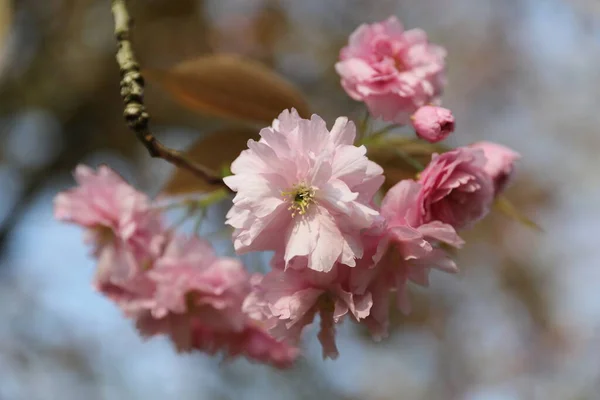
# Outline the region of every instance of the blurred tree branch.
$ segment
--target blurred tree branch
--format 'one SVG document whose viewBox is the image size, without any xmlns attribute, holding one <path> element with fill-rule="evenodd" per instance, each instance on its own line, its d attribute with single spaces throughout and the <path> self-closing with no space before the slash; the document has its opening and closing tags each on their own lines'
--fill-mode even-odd
<svg viewBox="0 0 600 400">
<path fill-rule="evenodd" d="M 176 166 L 187 170 L 208 183 L 224 185 L 222 179 L 213 171 L 204 166 L 194 162 L 185 157 L 182 152 L 167 147 L 157 140 L 149 129 L 149 116 L 143 103 L 144 81 L 130 41 L 130 30 L 132 23 L 125 0 L 112 0 L 112 10 L 115 26 L 114 32 L 118 47 L 116 58 L 121 72 L 121 94 L 125 106 L 124 115 L 128 127 L 135 132 L 137 137 L 144 145 L 152 157 L 162 158 Z"/>
</svg>

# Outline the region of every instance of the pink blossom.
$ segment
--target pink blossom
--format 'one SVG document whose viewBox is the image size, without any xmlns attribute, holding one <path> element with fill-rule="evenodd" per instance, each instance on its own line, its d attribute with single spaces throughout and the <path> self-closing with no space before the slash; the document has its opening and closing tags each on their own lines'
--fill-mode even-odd
<svg viewBox="0 0 600 400">
<path fill-rule="evenodd" d="M 239 306 L 249 291 L 248 274 L 239 260 L 232 258 L 221 258 L 216 256 L 212 247 L 208 242 L 197 237 L 184 238 L 177 237 L 169 243 L 162 257 L 156 261 L 153 269 L 148 272 L 149 277 L 156 283 L 155 304 L 152 310 L 152 315 L 156 318 L 161 318 L 170 313 L 184 314 L 191 306 L 197 314 L 206 312 L 203 323 L 217 329 L 224 327 L 228 329 L 240 330 L 245 322 L 245 317 Z"/>
<path fill-rule="evenodd" d="M 230 166 L 234 175 L 224 178 L 225 183 L 237 193 L 233 201 L 233 206 L 227 215 L 227 223 L 235 228 L 233 238 L 235 250 L 240 254 L 252 251 L 271 250 L 283 252 L 286 268 L 297 257 L 306 259 L 308 268 L 318 271 L 330 271 L 337 261 L 353 267 L 363 251 L 360 241 L 360 231 L 372 225 L 378 217 L 378 212 L 371 205 L 373 197 L 383 182 L 382 168 L 366 158 L 366 148 L 354 146 L 355 126 L 345 118 L 338 118 L 332 129 L 328 132 L 325 122 L 315 114 L 310 120 L 301 119 L 293 109 L 283 112 L 271 127 L 260 130 L 261 139 L 257 142 L 249 140 L 248 147 Z"/>
<path fill-rule="evenodd" d="M 222 351 L 229 357 L 244 355 L 259 361 L 268 362 L 280 367 L 289 367 L 298 354 L 297 349 L 273 338 L 258 321 L 242 311 L 242 304 L 251 291 L 251 279 L 239 260 L 232 258 L 217 257 L 209 243 L 197 237 L 187 239 L 179 237 L 171 241 L 167 247 L 163 256 L 156 261 L 153 269 L 147 273 L 156 286 L 154 303 L 148 312 L 138 318 L 137 325 L 144 337 L 162 334 L 169 335 L 179 351 L 199 350 L 212 354 Z"/>
<path fill-rule="evenodd" d="M 153 292 L 153 284 L 147 280 L 143 273 L 161 253 L 166 238 L 160 217 L 156 211 L 152 209 L 150 200 L 147 196 L 133 188 L 107 166 L 100 166 L 96 172 L 87 166 L 79 165 L 74 173 L 78 186 L 69 190 L 58 194 L 55 199 L 55 217 L 60 220 L 77 224 L 85 227 L 87 240 L 94 245 L 94 254 L 98 259 L 95 287 L 120 305 L 127 314 L 133 313 L 147 304 Z"/>
<path fill-rule="evenodd" d="M 188 352 L 196 350 L 212 355 L 224 353 L 226 358 L 230 359 L 239 356 L 245 356 L 252 360 L 270 364 L 279 368 L 290 368 L 300 353 L 297 347 L 293 347 L 282 341 L 276 340 L 266 331 L 258 325 L 248 324 L 240 331 L 220 331 L 206 328 L 201 319 L 187 314 L 170 314 L 160 319 L 156 319 L 147 313 L 136 320 L 136 326 L 143 337 L 148 338 L 158 335 L 168 335 L 173 342 L 178 352 Z"/>
<path fill-rule="evenodd" d="M 396 17 L 393 16 L 382 22 L 362 25 L 353 32 L 349 39 L 349 44 L 340 51 L 340 60 L 336 65 L 336 70 L 341 77 L 342 85 L 349 96 L 356 100 L 365 102 L 371 114 L 387 121 L 407 125 L 410 116 L 421 106 L 438 102 L 445 83 L 445 50 L 438 46 L 428 43 L 427 35 L 422 30 L 416 29 L 406 31 Z"/>
<path fill-rule="evenodd" d="M 318 336 L 323 348 L 323 357 L 335 358 L 339 355 L 335 341 L 335 324 L 339 324 L 346 315 L 351 315 L 356 321 L 360 321 L 368 316 L 372 304 L 371 293 L 352 293 L 348 287 L 350 267 L 337 264 L 333 270 L 327 273 L 309 270 L 297 270 L 289 269 L 285 271 L 277 269 L 270 271 L 255 289 L 254 293 L 245 300 L 244 309 L 258 316 L 262 316 L 264 322 L 274 336 L 282 338 L 293 343 L 297 342 L 304 327 L 311 323 L 318 313 L 321 320 L 321 328 Z"/>
<path fill-rule="evenodd" d="M 359 263 L 359 268 L 352 269 L 350 279 L 350 289 L 356 293 L 371 293 L 372 305 L 368 316 L 361 321 L 369 330 L 376 341 L 387 336 L 389 323 L 389 297 L 392 292 L 396 294 L 396 304 L 402 312 L 407 313 L 411 310 L 407 289 L 408 281 L 423 286 L 428 286 L 429 271 L 433 268 L 452 273 L 458 271 L 455 263 L 442 248 L 442 244 L 458 248 L 464 243 L 452 226 L 437 221 L 421 224 L 420 219 L 418 197 L 422 185 L 411 180 L 403 180 L 390 189 L 382 201 L 381 213 L 386 222 L 382 230 L 371 230 L 371 237 L 365 236 L 364 240 L 368 242 L 366 253 L 372 256 L 364 263 Z"/>
<path fill-rule="evenodd" d="M 516 152 L 509 148 L 499 144 L 490 142 L 483 141 L 474 144 L 469 147 L 483 150 L 484 153 L 487 159 L 484 169 L 492 178 L 494 182 L 495 194 L 498 195 L 506 188 L 512 179 L 514 170 L 514 164 L 521 156 Z"/>
<path fill-rule="evenodd" d="M 462 147 L 440 155 L 434 154 L 430 163 L 421 174 L 418 182 L 422 184 L 418 199 L 420 222 L 425 223 L 436 221 L 451 225 L 456 229 L 468 227 L 485 216 L 488 212 L 492 203 L 494 192 L 493 183 L 489 175 L 485 172 L 486 158 L 482 150 Z"/>
<path fill-rule="evenodd" d="M 417 135 L 421 138 L 429 142 L 434 143 L 441 141 L 448 137 L 454 130 L 455 126 L 455 121 L 451 111 L 445 108 L 434 106 L 424 106 L 419 108 L 411 118 L 412 124 Z"/>
<path fill-rule="evenodd" d="M 453 273 L 457 272 L 456 264 L 439 245 L 443 244 L 458 248 L 462 247 L 464 243 L 451 225 L 438 221 L 433 221 L 422 224 L 419 223 L 418 202 L 419 196 L 422 189 L 420 184 L 410 180 L 403 180 L 390 189 L 383 200 L 381 212 L 388 222 L 388 239 L 390 246 L 382 264 L 392 263 L 398 306 L 403 312 L 408 313 L 410 308 L 406 291 L 406 285 L 409 280 L 423 286 L 428 286 L 428 276 L 432 267 L 447 272 Z"/>
</svg>

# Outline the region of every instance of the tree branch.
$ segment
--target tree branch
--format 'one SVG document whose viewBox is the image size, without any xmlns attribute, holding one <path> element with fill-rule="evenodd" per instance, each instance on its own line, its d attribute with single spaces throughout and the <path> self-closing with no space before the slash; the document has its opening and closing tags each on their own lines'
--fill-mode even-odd
<svg viewBox="0 0 600 400">
<path fill-rule="evenodd" d="M 118 47 L 116 59 L 120 69 L 121 77 L 120 87 L 124 105 L 124 118 L 129 128 L 135 132 L 137 137 L 147 149 L 151 157 L 161 158 L 176 166 L 187 170 L 208 183 L 224 185 L 223 181 L 215 172 L 204 166 L 196 163 L 188 159 L 179 151 L 169 148 L 157 140 L 149 129 L 149 116 L 143 103 L 144 87 L 144 80 L 138 63 L 135 57 L 130 39 L 130 28 L 132 24 L 132 20 L 127 9 L 126 0 L 111 0 L 115 27 L 114 32 Z"/>
</svg>

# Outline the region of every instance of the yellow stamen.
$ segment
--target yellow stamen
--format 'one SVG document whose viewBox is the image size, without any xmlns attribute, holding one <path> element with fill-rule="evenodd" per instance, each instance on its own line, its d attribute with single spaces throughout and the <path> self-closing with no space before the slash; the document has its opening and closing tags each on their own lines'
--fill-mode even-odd
<svg viewBox="0 0 600 400">
<path fill-rule="evenodd" d="M 315 189 L 304 184 L 300 182 L 300 184 L 293 186 L 290 191 L 282 192 L 282 196 L 290 200 L 290 205 L 287 209 L 292 211 L 292 218 L 297 214 L 304 215 L 307 211 L 312 203 L 317 202 L 314 198 L 315 194 Z"/>
</svg>

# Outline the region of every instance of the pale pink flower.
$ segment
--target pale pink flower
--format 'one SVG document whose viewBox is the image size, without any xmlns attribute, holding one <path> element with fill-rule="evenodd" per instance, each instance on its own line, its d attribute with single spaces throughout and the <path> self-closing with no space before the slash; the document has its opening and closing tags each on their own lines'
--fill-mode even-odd
<svg viewBox="0 0 600 400">
<path fill-rule="evenodd" d="M 249 140 L 248 147 L 231 165 L 232 176 L 224 178 L 225 183 L 237 193 L 233 201 L 233 206 L 227 215 L 227 223 L 235 228 L 233 236 L 234 246 L 239 254 L 255 251 L 272 250 L 283 252 L 286 266 L 290 264 L 295 257 L 306 258 L 308 268 L 319 271 L 330 271 L 338 261 L 351 266 L 355 265 L 355 259 L 362 257 L 363 250 L 360 241 L 360 230 L 370 227 L 378 217 L 378 212 L 370 206 L 373 198 L 383 181 L 382 168 L 366 158 L 366 148 L 354 146 L 355 126 L 345 118 L 339 118 L 329 132 L 324 121 L 314 114 L 310 120 L 303 119 L 293 110 L 283 112 L 271 127 L 260 130 L 261 139 L 257 142 Z"/>
<path fill-rule="evenodd" d="M 340 51 L 340 60 L 336 65 L 336 69 L 341 78 L 342 85 L 349 96 L 356 100 L 365 102 L 371 114 L 387 121 L 407 125 L 410 116 L 421 106 L 439 102 L 439 98 L 445 85 L 445 50 L 438 46 L 428 43 L 427 35 L 422 30 L 416 29 L 406 31 L 396 17 L 393 16 L 384 21 L 371 24 L 363 24 L 351 34 L 348 45 Z"/>
<path fill-rule="evenodd" d="M 335 358 L 339 355 L 335 342 L 335 324 L 339 324 L 346 315 L 351 315 L 356 321 L 360 321 L 368 316 L 372 302 L 370 293 L 353 293 L 349 291 L 348 285 L 350 268 L 339 264 L 333 270 L 327 273 L 309 270 L 297 270 L 289 269 L 285 271 L 277 269 L 270 271 L 255 288 L 254 293 L 246 299 L 244 306 L 245 310 L 257 316 L 262 316 L 262 320 L 274 336 L 295 343 L 300 339 L 300 335 L 304 327 L 313 322 L 315 316 L 319 314 L 321 321 L 321 328 L 318 336 L 323 348 L 323 357 Z"/>
<path fill-rule="evenodd" d="M 244 356 L 251 360 L 269 364 L 279 368 L 290 368 L 299 355 L 299 349 L 274 338 L 265 330 L 258 325 L 248 323 L 241 331 L 221 331 L 208 328 L 204 325 L 201 319 L 188 314 L 176 314 L 172 313 L 160 319 L 153 318 L 150 313 L 146 313 L 136 320 L 136 326 L 141 335 L 145 338 L 150 338 L 157 335 L 165 335 L 169 336 L 178 352 L 185 353 L 193 351 L 201 351 L 210 355 L 223 354 L 227 360 L 239 356 Z"/>
<path fill-rule="evenodd" d="M 445 245 L 458 248 L 464 243 L 452 226 L 436 221 L 424 224 L 420 222 L 418 198 L 421 185 L 411 180 L 403 180 L 390 189 L 382 201 L 381 213 L 386 222 L 382 230 L 373 230 L 370 237 L 365 235 L 366 249 L 365 254 L 370 254 L 369 258 L 357 268 L 352 269 L 350 277 L 350 287 L 353 293 L 371 293 L 372 303 L 369 314 L 361 323 L 365 324 L 375 340 L 380 340 L 388 335 L 389 319 L 389 293 L 395 293 L 398 308 L 406 314 L 411 310 L 406 286 L 410 282 L 427 287 L 429 272 L 433 268 L 452 273 L 457 271 L 457 266 L 440 245 Z"/>
<path fill-rule="evenodd" d="M 433 106 L 424 106 L 419 108 L 411 118 L 412 124 L 417 135 L 421 138 L 429 142 L 434 143 L 444 140 L 455 130 L 455 120 L 450 110 L 441 107 Z"/>
<path fill-rule="evenodd" d="M 410 307 L 406 290 L 407 281 L 411 281 L 422 286 L 427 286 L 429 273 L 432 267 L 452 274 L 458 271 L 455 263 L 439 244 L 443 244 L 459 249 L 464 243 L 451 225 L 438 221 L 432 221 L 425 223 L 420 223 L 418 198 L 422 189 L 420 184 L 410 180 L 403 180 L 390 189 L 383 200 L 381 212 L 388 222 L 387 240 L 389 244 L 388 252 L 383 258 L 382 264 L 390 263 L 388 269 L 394 276 L 397 295 L 397 304 L 401 311 L 408 314 Z"/>
<path fill-rule="evenodd" d="M 498 195 L 506 188 L 512 179 L 514 170 L 514 165 L 517 160 L 521 158 L 520 154 L 505 146 L 495 143 L 483 141 L 474 144 L 469 147 L 483 150 L 487 160 L 484 169 L 492 178 L 494 182 L 495 194 Z"/>
<path fill-rule="evenodd" d="M 430 163 L 420 175 L 419 182 L 422 186 L 418 197 L 420 223 L 439 221 L 452 226 L 457 230 L 468 227 L 482 218 L 488 213 L 493 200 L 494 192 L 493 182 L 489 175 L 485 172 L 486 158 L 482 150 L 463 147 L 440 155 L 434 154 Z"/>
<path fill-rule="evenodd" d="M 153 284 L 142 274 L 161 253 L 165 238 L 165 232 L 158 212 L 152 208 L 149 198 L 129 185 L 118 175 L 108 167 L 102 166 L 96 171 L 84 165 L 79 165 L 74 173 L 78 186 L 57 195 L 54 201 L 56 219 L 77 224 L 86 228 L 86 240 L 94 245 L 94 254 L 98 259 L 98 266 L 94 285 L 100 291 L 119 304 L 127 314 L 133 313 L 148 302 L 153 292 Z"/>
<path fill-rule="evenodd" d="M 155 284 L 144 271 L 140 272 L 128 279 L 115 283 L 110 280 L 110 275 L 106 279 L 96 278 L 93 283 L 94 288 L 100 293 L 108 298 L 116 304 L 127 317 L 131 318 L 135 318 L 147 312 L 155 303 L 153 296 L 156 288 Z"/>
<path fill-rule="evenodd" d="M 152 310 L 152 315 L 156 318 L 162 318 L 169 313 L 184 314 L 193 306 L 196 315 L 207 313 L 202 319 L 204 324 L 215 329 L 241 330 L 245 323 L 245 316 L 239 306 L 249 291 L 249 277 L 241 262 L 237 259 L 231 258 L 217 257 L 210 243 L 197 237 L 184 238 L 176 237 L 169 243 L 162 257 L 155 262 L 153 269 L 148 272 L 149 277 L 156 283 L 155 304 Z"/>
<path fill-rule="evenodd" d="M 244 355 L 257 361 L 268 362 L 280 367 L 289 367 L 299 353 L 297 349 L 273 338 L 259 323 L 241 309 L 244 300 L 251 292 L 251 278 L 238 259 L 217 257 L 209 243 L 197 237 L 185 238 L 177 237 L 169 243 L 163 256 L 156 261 L 153 269 L 147 273 L 156 286 L 154 303 L 148 312 L 138 318 L 137 325 L 144 337 L 160 334 L 170 335 L 178 351 L 200 350 L 212 354 L 223 352 L 229 357 Z"/>
</svg>

